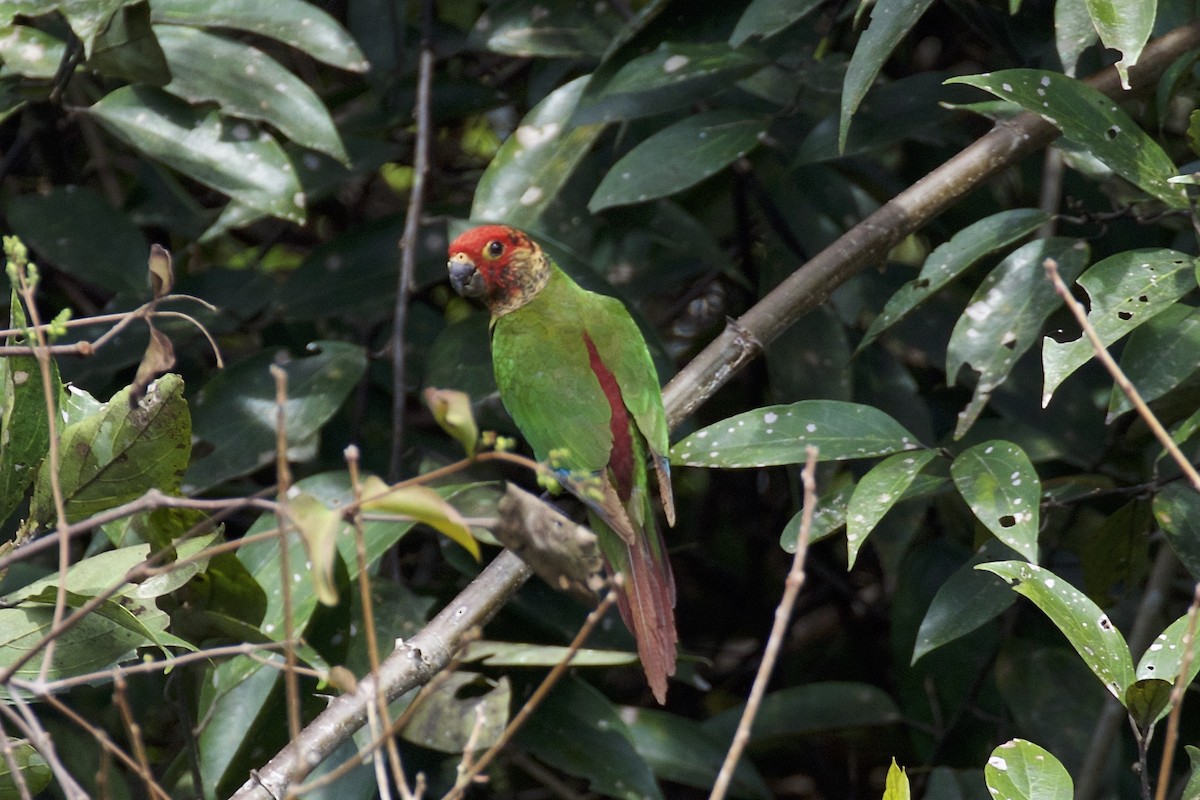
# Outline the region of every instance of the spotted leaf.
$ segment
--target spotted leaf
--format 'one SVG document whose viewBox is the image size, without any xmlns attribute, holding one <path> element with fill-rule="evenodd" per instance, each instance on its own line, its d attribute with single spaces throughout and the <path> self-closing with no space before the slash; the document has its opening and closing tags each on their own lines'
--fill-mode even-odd
<svg viewBox="0 0 1200 800">
<path fill-rule="evenodd" d="M 978 519 L 1001 541 L 1031 561 L 1037 561 L 1037 537 L 1039 521 L 1040 481 L 1033 465 L 1020 447 L 1011 442 L 994 440 L 979 444 L 958 455 L 951 466 L 951 475 L 960 493 Z"/>
<path fill-rule="evenodd" d="M 1053 754 L 1034 743 L 1021 739 L 1013 739 L 997 747 L 990 756 L 984 771 L 985 780 L 992 797 L 1014 800 L 1070 800 L 1073 796 L 1073 783 L 1068 772 Z"/>
<path fill-rule="evenodd" d="M 1005 561 L 980 564 L 977 569 L 989 571 L 1009 581 L 1014 590 L 1032 600 L 1062 632 L 1087 665 L 1113 695 L 1124 703 L 1127 690 L 1136 680 L 1132 658 L 1125 639 L 1105 613 L 1083 593 L 1048 570 L 1023 561 Z"/>
</svg>

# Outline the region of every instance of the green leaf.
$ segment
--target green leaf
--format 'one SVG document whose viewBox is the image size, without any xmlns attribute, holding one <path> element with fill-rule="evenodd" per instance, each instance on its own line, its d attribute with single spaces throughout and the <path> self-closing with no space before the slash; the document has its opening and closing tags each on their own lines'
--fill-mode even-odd
<svg viewBox="0 0 1200 800">
<path fill-rule="evenodd" d="M 765 695 L 751 730 L 751 742 L 756 743 L 805 735 L 821 735 L 843 730 L 884 726 L 899 722 L 902 718 L 899 710 L 891 698 L 879 688 L 863 683 L 829 681 L 808 684 L 772 692 Z M 703 726 L 723 742 L 730 742 L 743 711 L 742 705 L 724 711 L 709 719 Z"/>
<path fill-rule="evenodd" d="M 171 80 L 164 90 L 195 105 L 208 101 L 216 102 L 225 115 L 269 123 L 291 140 L 304 147 L 322 152 L 348 165 L 348 157 L 339 134 L 323 102 L 307 84 L 260 49 L 194 28 L 171 25 L 159 25 L 154 29 L 170 63 Z"/>
<path fill-rule="evenodd" d="M 602 124 L 568 125 L 575 111 L 588 80 L 582 76 L 555 90 L 530 111 L 510 137 L 503 143 L 476 186 L 470 217 L 480 221 L 502 221 L 518 227 L 533 228 L 545 210 L 556 198 L 604 128 Z"/>
<path fill-rule="evenodd" d="M 978 570 L 977 566 L 1011 555 L 1012 550 L 997 540 L 990 537 L 969 560 L 946 579 L 931 601 L 918 630 L 911 663 L 915 664 L 924 655 L 978 628 L 999 615 L 1014 603 L 1015 597 L 1002 579 Z"/>
<path fill-rule="evenodd" d="M 752 74 L 767 63 L 762 55 L 747 48 L 735 50 L 723 42 L 697 43 L 665 41 L 651 52 L 635 57 L 623 65 L 609 80 L 598 87 L 590 86 L 573 120 L 575 124 L 606 122 L 655 115 L 702 100 L 708 100 L 715 93 L 730 86 L 737 80 Z"/>
<path fill-rule="evenodd" d="M 770 37 L 796 22 L 820 5 L 820 0 L 753 0 L 746 7 L 729 39 L 729 44 L 736 48 L 753 38 L 763 38 Z"/>
<path fill-rule="evenodd" d="M 53 773 L 41 755 L 26 741 L 10 738 L 6 745 L 16 767 L 20 773 L 22 782 L 30 795 L 37 796 L 48 786 L 52 778 Z M 10 764 L 7 757 L 0 760 L 0 800 L 17 800 L 23 796 L 12 774 Z"/>
<path fill-rule="evenodd" d="M 1158 4 L 1156 0 L 1087 0 L 1086 5 L 1089 16 L 1104 46 L 1122 52 L 1122 59 L 1115 64 L 1125 90 L 1129 90 L 1128 69 L 1136 64 L 1153 29 Z"/>
<path fill-rule="evenodd" d="M 113 15 L 119 11 L 129 0 L 7 0 L 0 4 L 0 23 L 7 23 L 16 15 L 35 17 L 50 14 L 57 9 L 66 18 L 73 32 L 83 43 L 85 55 L 90 57 L 95 39 L 108 24 Z"/>
<path fill-rule="evenodd" d="M 658 778 L 704 790 L 712 789 L 726 749 L 722 743 L 695 721 L 674 714 L 634 707 L 626 719 L 635 749 L 649 764 Z M 730 787 L 730 795 L 736 797 L 769 799 L 773 794 L 748 759 L 742 759 L 736 768 Z"/>
<path fill-rule="evenodd" d="M 1028 235 L 1050 219 L 1050 215 L 1038 209 L 1012 209 L 983 218 L 960 230 L 947 242 L 934 249 L 926 259 L 917 278 L 907 283 L 894 293 L 878 316 L 872 321 L 855 353 L 862 351 L 890 327 L 906 317 L 918 306 L 985 256 L 1011 244 Z"/>
<path fill-rule="evenodd" d="M 959 416 L 955 431 L 956 439 L 964 436 L 977 419 L 994 391 L 1008 376 L 1018 358 L 1037 342 L 1046 320 L 1063 302 L 1041 268 L 1045 260 L 1054 258 L 1064 279 L 1069 282 L 1082 271 L 1088 260 L 1088 247 L 1078 240 L 1056 237 L 1031 241 L 1009 255 L 984 279 L 956 324 L 947 347 L 947 382 L 953 386 L 964 362 L 980 373 L 970 402 Z"/>
<path fill-rule="evenodd" d="M 54 662 L 46 677 L 49 681 L 78 676 L 106 669 L 133 656 L 136 648 L 149 644 L 145 637 L 100 614 L 88 614 L 57 640 Z M 53 625 L 54 610 L 49 605 L 0 609 L 0 668 L 7 668 L 40 642 Z M 15 676 L 29 680 L 37 679 L 42 658 L 38 655 L 16 671 Z"/>
<path fill-rule="evenodd" d="M 848 569 L 853 567 L 859 550 L 870 532 L 893 505 L 901 499 L 920 471 L 937 455 L 936 451 L 928 450 L 915 453 L 897 453 L 880 462 L 860 479 L 850 499 L 846 512 L 847 530 Z"/>
<path fill-rule="evenodd" d="M 1191 798 L 1200 796 L 1200 749 L 1192 745 L 1185 745 L 1185 750 L 1189 759 L 1189 767 L 1190 771 L 1189 778 L 1180 797 Z"/>
<path fill-rule="evenodd" d="M 909 781 L 905 769 L 898 766 L 893 757 L 885 779 L 885 788 L 883 800 L 910 800 L 911 792 Z"/>
<path fill-rule="evenodd" d="M 1147 402 L 1157 399 L 1200 371 L 1196 355 L 1200 350 L 1200 308 L 1178 303 L 1163 310 L 1134 331 L 1122 351 L 1120 364 L 1127 377 L 1138 390 L 1139 395 Z M 1109 398 L 1108 421 L 1133 407 L 1119 386 L 1114 386 Z"/>
<path fill-rule="evenodd" d="M 463 662 L 469 663 L 477 660 L 489 667 L 528 667 L 546 668 L 555 666 L 563 661 L 571 650 L 567 647 L 561 646 L 476 640 L 467 644 L 460 657 Z M 575 652 L 571 659 L 571 667 L 605 667 L 629 665 L 638 662 L 636 653 L 617 650 L 598 650 L 585 648 Z"/>
<path fill-rule="evenodd" d="M 1037 745 L 1022 739 L 1013 739 L 993 750 L 985 768 L 985 779 L 992 796 L 1006 800 L 1071 800 L 1073 796 L 1073 784 L 1069 774 L 1059 761 L 1050 753 Z"/>
<path fill-rule="evenodd" d="M 460 754 L 470 745 L 485 750 L 498 741 L 508 721 L 512 693 L 508 677 L 494 681 L 483 676 L 459 670 L 448 675 L 417 707 L 400 734 L 405 739 L 416 744 L 442 752 Z"/>
<path fill-rule="evenodd" d="M 87 111 L 112 133 L 131 147 L 256 210 L 296 223 L 304 222 L 304 196 L 293 166 L 279 144 L 266 133 L 249 122 L 225 120 L 214 110 L 197 109 L 162 91 L 148 87 L 128 86 L 115 90 L 90 107 Z"/>
<path fill-rule="evenodd" d="M 1140 678 L 1127 689 L 1122 703 L 1125 707 L 1133 724 L 1144 733 L 1150 730 L 1155 723 L 1169 712 L 1173 685 L 1168 681 L 1156 678 Z"/>
<path fill-rule="evenodd" d="M 134 2 L 126 4 L 113 15 L 108 25 L 95 40 L 94 47 L 88 62 L 89 67 L 108 76 L 152 86 L 165 86 L 171 79 L 171 73 L 164 55 L 151 27 L 149 3 L 145 2 Z"/>
<path fill-rule="evenodd" d="M 1173 207 L 1186 207 L 1187 200 L 1183 189 L 1167 181 L 1177 171 L 1173 161 L 1134 121 L 1109 98 L 1085 84 L 1060 74 L 1030 69 L 1009 69 L 980 75 L 952 78 L 948 83 L 961 83 L 983 89 L 1001 98 L 1018 104 L 1027 111 L 1037 114 L 1060 129 L 1068 140 L 1144 191 Z"/>
<path fill-rule="evenodd" d="M 1078 60 L 1084 51 L 1098 40 L 1098 35 L 1088 12 L 1086 0 L 1057 0 L 1054 7 L 1054 28 L 1056 49 L 1063 67 L 1063 73 L 1070 77 L 1075 77 Z"/>
<path fill-rule="evenodd" d="M 932 4 L 932 0 L 878 0 L 872 8 L 870 22 L 854 49 L 843 83 L 839 129 L 839 151 L 844 149 L 852 117 L 869 90 L 880 70 L 899 42 Z"/>
<path fill-rule="evenodd" d="M 238 0 L 155 0 L 152 4 L 152 18 L 154 22 L 200 27 L 230 28 L 274 39 L 289 45 L 317 60 L 353 72 L 365 72 L 369 66 L 360 48 L 346 30 L 330 15 L 319 7 L 303 0 L 273 0 L 268 4 Z"/>
<path fill-rule="evenodd" d="M 977 569 L 990 571 L 1009 581 L 1017 592 L 1031 599 L 1062 632 L 1086 664 L 1112 694 L 1123 702 L 1126 690 L 1136 679 L 1133 663 L 1126 641 L 1107 616 L 1085 595 L 1051 572 L 1036 565 L 1018 561 L 1006 561 L 979 565 Z"/>
<path fill-rule="evenodd" d="M 19 25 L 0 27 L 0 61 L 6 70 L 29 78 L 45 80 L 53 78 L 57 73 L 66 51 L 66 41 L 31 26 Z"/>
<path fill-rule="evenodd" d="M 855 488 L 855 483 L 846 483 L 822 495 L 818 499 L 809 533 L 810 544 L 832 535 L 845 525 L 849 500 Z M 786 553 L 796 553 L 803 517 L 803 510 L 796 513 L 786 525 L 780 536 L 780 546 Z"/>
<path fill-rule="evenodd" d="M 1104 345 L 1110 345 L 1173 304 L 1197 285 L 1194 273 L 1197 262 L 1192 256 L 1170 249 L 1148 248 L 1118 253 L 1095 264 L 1079 278 L 1078 284 L 1086 290 L 1091 301 L 1088 321 Z M 1043 358 L 1045 381 L 1042 401 L 1044 407 L 1063 380 L 1094 356 L 1092 346 L 1086 335 L 1072 341 L 1060 342 L 1048 338 L 1044 341 Z"/>
<path fill-rule="evenodd" d="M 536 714 L 532 715 L 517 734 L 516 740 L 540 761 L 569 774 L 587 780 L 591 791 L 624 800 L 655 800 L 663 797 L 649 766 L 633 747 L 632 736 L 610 701 L 589 685 L 576 678 L 567 678 L 556 685 Z"/>
<path fill-rule="evenodd" d="M 46 401 L 42 384 L 40 367 L 34 356 L 16 356 L 0 359 L 0 523 L 7 519 L 24 499 L 26 491 L 37 473 L 39 464 L 47 455 L 50 440 Z M 19 329 L 28 324 L 15 289 L 10 296 L 9 327 Z M 51 394 L 56 398 L 63 392 L 56 362 L 52 361 Z M 7 337 L 7 345 L 25 344 L 25 340 L 19 337 Z"/>
<path fill-rule="evenodd" d="M 1176 620 L 1157 636 L 1140 659 L 1136 669 L 1136 676 L 1139 681 L 1160 680 L 1167 683 L 1168 693 L 1181 673 L 1184 659 L 1188 645 L 1186 638 L 1189 626 L 1188 614 L 1185 614 Z M 1200 672 L 1200 661 L 1192 643 L 1193 650 L 1184 686 L 1189 687 Z M 1154 722 L 1165 716 L 1169 711 L 1169 706 L 1164 706 L 1148 722 Z"/>
<path fill-rule="evenodd" d="M 589 201 L 588 208 L 594 213 L 612 207 L 664 197 L 686 189 L 720 171 L 755 147 L 766 128 L 766 120 L 731 109 L 722 109 L 683 118 L 642 141 L 626 154 L 609 170 Z"/>
<path fill-rule="evenodd" d="M 194 493 L 234 477 L 246 474 L 274 461 L 276 437 L 275 383 L 268 369 L 276 360 L 276 352 L 263 352 L 227 368 L 198 392 L 192 402 L 195 435 L 212 446 L 212 450 L 192 463 L 185 478 L 188 493 Z M 310 458 L 318 431 L 337 411 L 366 368 L 366 355 L 361 347 L 342 342 L 323 341 L 309 346 L 314 355 L 284 363 L 288 378 L 288 399 L 285 422 L 289 441 L 289 458 L 294 461 Z"/>
<path fill-rule="evenodd" d="M 613 36 L 622 27 L 622 20 L 613 6 L 572 0 L 540 0 L 536 4 L 525 0 L 501 0 L 488 6 L 486 13 L 480 16 L 470 34 L 471 43 L 505 55 L 524 57 L 559 58 L 599 57 L 605 52 Z"/>
<path fill-rule="evenodd" d="M 1169 544 L 1194 581 L 1200 582 L 1200 494 L 1180 481 L 1167 485 L 1155 495 L 1152 505 L 1152 511 Z"/>
<path fill-rule="evenodd" d="M 151 385 L 145 396 L 131 408 L 129 388 L 121 390 L 97 413 L 62 429 L 59 438 L 60 463 L 58 477 L 65 503 L 68 520 L 73 522 L 135 499 L 153 487 L 169 494 L 177 493 L 190 455 L 191 441 L 191 422 L 187 403 L 183 398 L 183 381 L 178 375 L 167 374 Z M 41 466 L 34 487 L 27 526 L 30 531 L 54 523 L 55 516 L 48 459 Z"/>
<path fill-rule="evenodd" d="M 805 462 L 807 445 L 818 446 L 820 462 L 876 457 L 916 449 L 920 446 L 913 436 L 888 415 L 870 406 L 839 401 L 808 400 L 788 405 L 768 406 L 733 416 L 690 435 L 671 448 L 671 463 L 691 466 L 735 468 L 772 466 Z"/>
<path fill-rule="evenodd" d="M 127 215 L 112 207 L 98 192 L 83 186 L 66 185 L 56 187 L 44 194 L 31 192 L 5 199 L 5 212 L 13 231 L 45 260 L 75 277 L 113 293 L 125 291 L 145 293 L 147 289 L 144 265 L 150 248 L 140 230 Z M 104 247 L 95 246 L 102 240 Z"/>
<path fill-rule="evenodd" d="M 993 440 L 973 446 L 956 457 L 951 466 L 951 474 L 958 490 L 977 518 L 1002 542 L 1032 562 L 1037 562 L 1037 537 L 1039 528 L 1040 480 L 1035 469 L 1022 449 L 1014 443 L 1000 440 Z"/>
</svg>

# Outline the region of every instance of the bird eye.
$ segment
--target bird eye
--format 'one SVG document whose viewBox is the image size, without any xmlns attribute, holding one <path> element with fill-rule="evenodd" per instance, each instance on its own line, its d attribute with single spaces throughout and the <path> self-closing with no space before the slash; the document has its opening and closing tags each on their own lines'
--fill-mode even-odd
<svg viewBox="0 0 1200 800">
<path fill-rule="evenodd" d="M 504 250 L 504 245 L 500 241 L 492 240 L 486 246 L 486 255 L 491 258 L 497 258 L 503 254 Z"/>
</svg>

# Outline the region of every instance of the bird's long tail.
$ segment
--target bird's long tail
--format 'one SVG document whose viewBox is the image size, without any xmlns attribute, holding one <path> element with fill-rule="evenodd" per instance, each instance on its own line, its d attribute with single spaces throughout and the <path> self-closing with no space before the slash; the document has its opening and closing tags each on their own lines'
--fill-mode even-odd
<svg viewBox="0 0 1200 800">
<path fill-rule="evenodd" d="M 627 543 L 610 530 L 598 535 L 600 546 L 611 573 L 623 575 L 623 587 L 618 590 L 618 607 L 624 622 L 635 635 L 639 654 L 649 685 L 659 704 L 665 703 L 668 677 L 675 674 L 677 634 L 674 615 L 675 587 L 673 575 L 661 534 L 651 513 L 645 520 L 643 535 L 637 536 L 632 544 Z M 593 515 L 593 526 L 608 527 Z"/>
</svg>

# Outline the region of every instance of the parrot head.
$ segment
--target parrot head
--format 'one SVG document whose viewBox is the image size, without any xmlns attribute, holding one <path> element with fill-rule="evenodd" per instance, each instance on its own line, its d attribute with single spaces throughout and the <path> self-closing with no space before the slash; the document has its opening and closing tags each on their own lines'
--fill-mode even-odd
<svg viewBox="0 0 1200 800">
<path fill-rule="evenodd" d="M 550 261 L 539 245 L 524 233 L 508 226 L 488 225 L 472 229 L 462 234 L 450 245 L 448 267 L 451 284 L 457 293 L 465 297 L 479 297 L 495 317 L 515 310 L 526 304 L 546 285 L 551 273 Z"/>
</svg>

